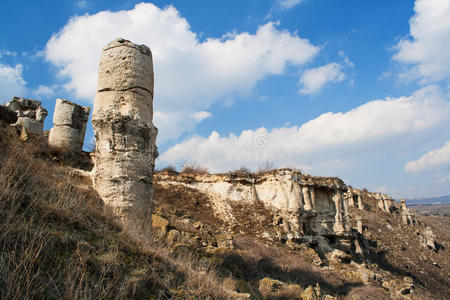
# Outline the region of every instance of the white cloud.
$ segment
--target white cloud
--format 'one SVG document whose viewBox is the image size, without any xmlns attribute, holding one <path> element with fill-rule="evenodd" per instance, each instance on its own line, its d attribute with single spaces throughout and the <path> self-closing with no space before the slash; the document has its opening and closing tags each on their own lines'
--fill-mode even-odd
<svg viewBox="0 0 450 300">
<path fill-rule="evenodd" d="M 405 170 L 411 172 L 417 172 L 429 170 L 435 170 L 450 165 L 450 140 L 441 147 L 433 150 L 425 154 L 417 160 L 409 162 L 405 165 Z"/>
<path fill-rule="evenodd" d="M 283 9 L 287 9 L 286 10 L 290 9 L 294 7 L 303 1 L 304 0 L 277 0 L 277 4 Z"/>
<path fill-rule="evenodd" d="M 27 92 L 26 83 L 24 79 L 22 73 L 23 67 L 20 63 L 14 67 L 6 65 L 0 63 L 0 102 L 4 103 L 10 100 L 14 96 L 23 96 Z"/>
<path fill-rule="evenodd" d="M 0 58 L 4 56 L 10 56 L 15 57 L 17 56 L 17 52 L 13 51 L 11 51 L 3 49 L 4 50 L 0 50 Z"/>
<path fill-rule="evenodd" d="M 422 82 L 429 82 L 444 79 L 448 79 L 450 76 L 450 0 L 416 0 L 414 8 L 415 14 L 410 20 L 410 36 L 403 39 L 398 43 L 396 47 L 398 51 L 393 58 L 397 61 L 414 65 L 399 76 L 407 80 L 418 79 Z"/>
<path fill-rule="evenodd" d="M 244 130 L 238 135 L 220 136 L 216 131 L 206 138 L 196 136 L 172 147 L 161 155 L 158 163 L 180 165 L 187 161 L 193 161 L 208 168 L 213 172 L 231 170 L 244 165 L 256 170 L 268 161 L 273 162 L 273 167 L 300 167 L 307 171 L 327 170 L 326 175 L 334 174 L 336 169 L 349 168 L 356 155 L 374 152 L 385 153 L 395 146 L 407 151 L 413 148 L 411 144 L 418 146 L 434 131 L 450 127 L 450 102 L 443 99 L 438 87 L 430 86 L 419 90 L 408 97 L 391 98 L 371 101 L 345 113 L 325 113 L 301 126 L 284 127 L 271 129 L 261 128 L 254 130 Z M 414 140 L 410 141 L 410 136 L 414 136 Z M 406 139 L 410 143 L 404 143 Z"/>
<path fill-rule="evenodd" d="M 450 175 L 448 175 L 438 180 L 438 183 L 445 183 L 449 182 L 450 184 Z"/>
<path fill-rule="evenodd" d="M 320 67 L 305 70 L 302 75 L 299 83 L 301 88 L 300 88 L 299 92 L 303 94 L 315 94 L 319 92 L 327 83 L 331 83 L 340 82 L 344 80 L 346 76 L 342 70 L 345 66 L 343 64 L 335 63 L 331 63 Z"/>
<path fill-rule="evenodd" d="M 169 6 L 161 9 L 152 4 L 140 3 L 133 10 L 113 12 L 103 11 L 93 15 L 86 15 L 72 18 L 62 29 L 49 40 L 46 49 L 46 59 L 59 68 L 59 75 L 67 80 L 65 88 L 73 91 L 76 97 L 93 101 L 95 94 L 95 87 L 99 57 L 102 47 L 108 42 L 118 37 L 122 37 L 137 43 L 147 44 L 152 49 L 155 72 L 155 123 L 160 129 L 159 142 L 172 138 L 177 138 L 185 131 L 193 130 L 197 121 L 193 115 L 196 111 L 208 109 L 214 102 L 224 101 L 234 94 L 245 96 L 250 92 L 257 82 L 271 75 L 283 74 L 288 65 L 299 66 L 309 61 L 318 53 L 319 49 L 295 34 L 277 28 L 277 24 L 270 22 L 258 28 L 257 33 L 226 33 L 221 39 L 211 38 L 200 41 L 196 33 L 192 32 L 186 19 L 182 18 L 176 8 Z"/>
<path fill-rule="evenodd" d="M 39 85 L 37 89 L 34 92 L 34 93 L 36 96 L 40 96 L 49 97 L 54 95 L 55 93 L 54 88 L 55 90 L 55 86 L 53 86 Z"/>
<path fill-rule="evenodd" d="M 86 0 L 80 0 L 75 3 L 75 5 L 79 8 L 87 8 L 89 4 L 88 3 Z"/>
<path fill-rule="evenodd" d="M 198 122 L 200 122 L 207 118 L 213 117 L 211 116 L 213 115 L 209 112 L 205 111 L 199 111 L 192 114 L 193 118 Z"/>
</svg>

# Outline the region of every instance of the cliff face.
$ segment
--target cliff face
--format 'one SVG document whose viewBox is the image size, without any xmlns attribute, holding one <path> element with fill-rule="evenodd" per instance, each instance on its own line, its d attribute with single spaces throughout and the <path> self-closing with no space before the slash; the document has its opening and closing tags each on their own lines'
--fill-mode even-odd
<svg viewBox="0 0 450 300">
<path fill-rule="evenodd" d="M 351 229 L 347 220 L 348 206 L 344 197 L 347 187 L 343 181 L 338 178 L 328 177 L 314 177 L 302 174 L 298 171 L 287 169 L 282 169 L 259 174 L 239 173 L 217 174 L 213 175 L 203 174 L 184 174 L 161 172 L 155 175 L 155 180 L 160 184 L 172 186 L 180 185 L 195 189 L 209 196 L 212 206 L 217 217 L 233 226 L 239 226 L 239 219 L 232 207 L 237 204 L 244 205 L 250 208 L 262 205 L 271 216 L 272 220 L 272 226 L 264 231 L 259 233 L 270 239 L 281 240 L 295 240 L 310 236 L 315 236 L 319 238 L 321 247 L 325 247 L 328 253 L 330 249 L 328 244 L 332 241 L 339 248 L 350 250 L 351 244 Z"/>
</svg>

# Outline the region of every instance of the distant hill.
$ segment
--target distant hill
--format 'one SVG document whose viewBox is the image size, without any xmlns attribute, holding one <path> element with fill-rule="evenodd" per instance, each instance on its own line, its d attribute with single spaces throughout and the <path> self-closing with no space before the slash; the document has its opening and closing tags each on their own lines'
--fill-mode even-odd
<svg viewBox="0 0 450 300">
<path fill-rule="evenodd" d="M 406 201 L 408 205 L 414 205 L 433 204 L 441 204 L 450 203 L 450 195 L 446 195 L 446 196 L 437 197 L 423 198 L 411 199 L 407 199 Z"/>
</svg>

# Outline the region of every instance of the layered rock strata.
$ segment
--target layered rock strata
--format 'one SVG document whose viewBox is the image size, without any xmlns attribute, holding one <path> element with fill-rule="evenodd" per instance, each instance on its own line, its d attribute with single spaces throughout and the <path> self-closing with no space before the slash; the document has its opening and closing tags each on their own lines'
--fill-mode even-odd
<svg viewBox="0 0 450 300">
<path fill-rule="evenodd" d="M 37 100 L 27 99 L 20 97 L 13 97 L 13 99 L 4 105 L 6 107 L 17 114 L 17 121 L 12 125 L 18 128 L 24 134 L 28 134 L 43 135 L 43 129 L 44 121 L 48 113 L 46 109 L 43 107 L 41 102 Z"/>
<path fill-rule="evenodd" d="M 90 108 L 78 105 L 63 99 L 57 99 L 56 102 L 53 118 L 54 127 L 50 130 L 49 139 L 49 145 L 63 150 L 68 152 L 77 153 L 81 153 L 84 141 L 87 122 L 89 118 Z"/>
<path fill-rule="evenodd" d="M 347 187 L 343 181 L 337 178 L 327 177 L 315 177 L 302 174 L 298 171 L 285 169 L 266 172 L 262 174 L 235 173 L 207 175 L 203 174 L 181 174 L 161 172 L 157 174 L 155 179 L 160 183 L 189 186 L 209 195 L 218 216 L 230 223 L 234 222 L 233 214 L 229 203 L 242 201 L 256 206 L 257 202 L 261 203 L 275 215 L 279 216 L 273 225 L 281 228 L 286 239 L 297 239 L 305 236 L 318 235 L 334 239 L 342 246 L 349 248 L 351 244 L 350 232 L 351 228 L 347 218 L 347 212 L 344 197 Z"/>
<path fill-rule="evenodd" d="M 157 155 L 156 140 L 157 130 L 152 121 L 153 115 L 153 91 L 154 81 L 152 55 L 150 49 L 144 45 L 138 45 L 123 39 L 116 39 L 103 48 L 99 66 L 97 93 L 95 100 L 92 120 L 96 141 L 94 183 L 95 188 L 106 203 L 110 205 L 126 224 L 133 225 L 137 224 L 150 225 L 151 205 L 153 193 L 152 181 L 155 159 Z"/>
</svg>

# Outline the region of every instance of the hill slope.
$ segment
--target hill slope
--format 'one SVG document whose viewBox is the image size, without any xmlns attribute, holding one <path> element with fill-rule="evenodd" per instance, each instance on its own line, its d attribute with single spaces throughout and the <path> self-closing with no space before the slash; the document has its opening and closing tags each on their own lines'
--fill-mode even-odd
<svg viewBox="0 0 450 300">
<path fill-rule="evenodd" d="M 448 278 L 449 260 L 447 246 L 450 242 L 448 233 L 449 217 L 418 217 L 422 225 L 403 226 L 400 214 L 383 212 L 377 209 L 375 200 L 368 201 L 364 212 L 351 207 L 349 217 L 352 227 L 356 227 L 356 216 L 362 216 L 365 230 L 363 237 L 351 229 L 351 237 L 367 244 L 364 256 L 358 256 L 353 248 L 346 253 L 331 244 L 335 236 L 329 236 L 327 245 L 334 248 L 323 248 L 324 238 L 310 233 L 289 240 L 278 231 L 283 222 L 272 208 L 261 201 L 252 202 L 236 201 L 226 197 L 219 198 L 207 189 L 202 190 L 189 183 L 192 177 L 185 173 L 179 181 L 167 181 L 157 174 L 155 181 L 153 235 L 144 237 L 125 231 L 91 186 L 89 164 L 72 161 L 48 149 L 45 142 L 38 139 L 21 142 L 12 127 L 1 123 L 0 128 L 0 242 L 0 298 L 5 299 L 226 299 L 444 299 L 450 298 Z M 420 239 L 425 228 L 424 224 L 431 226 L 438 242 L 438 252 L 423 248 Z M 220 176 L 205 175 L 205 180 L 215 185 Z M 237 183 L 234 190 L 240 192 Z"/>
</svg>

